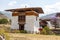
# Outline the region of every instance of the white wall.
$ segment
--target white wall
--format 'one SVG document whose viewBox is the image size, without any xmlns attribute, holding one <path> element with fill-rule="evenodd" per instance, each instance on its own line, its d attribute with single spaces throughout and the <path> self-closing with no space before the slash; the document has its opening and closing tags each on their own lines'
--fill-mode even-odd
<svg viewBox="0 0 60 40">
<path fill-rule="evenodd" d="M 26 21 L 25 25 L 24 30 L 28 30 L 26 31 L 33 33 L 34 32 L 38 32 L 39 24 L 39 20 L 38 16 L 36 21 L 36 16 L 32 15 L 30 16 L 26 16 Z M 11 29 L 19 29 L 18 20 L 18 16 L 13 16 L 12 18 Z"/>
<path fill-rule="evenodd" d="M 34 32 L 39 32 L 38 28 L 39 30 L 39 17 L 37 17 L 37 21 L 35 16 L 34 25 Z"/>
<path fill-rule="evenodd" d="M 26 16 L 26 20 L 25 29 L 26 30 L 29 32 L 33 32 L 34 30 L 34 16 Z"/>
<path fill-rule="evenodd" d="M 26 30 L 29 32 L 33 32 L 37 31 L 37 28 L 39 25 L 37 21 L 38 21 L 38 18 L 36 22 L 36 16 L 32 15 L 30 16 L 26 16 L 26 20 L 25 29 Z"/>
<path fill-rule="evenodd" d="M 11 21 L 12 19 L 11 28 L 12 29 L 19 29 L 18 20 L 18 16 L 12 16 Z"/>
<path fill-rule="evenodd" d="M 53 29 L 54 28 L 50 21 L 47 21 L 48 24 L 46 25 L 50 28 L 48 29 Z"/>
</svg>

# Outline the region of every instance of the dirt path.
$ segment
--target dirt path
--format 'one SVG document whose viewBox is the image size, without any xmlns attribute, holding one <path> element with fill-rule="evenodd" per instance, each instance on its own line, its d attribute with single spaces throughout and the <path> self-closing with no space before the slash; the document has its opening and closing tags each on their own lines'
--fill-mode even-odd
<svg viewBox="0 0 60 40">
<path fill-rule="evenodd" d="M 60 40 L 60 36 L 50 35 L 42 35 L 30 34 L 17 34 L 13 33 L 15 34 L 10 34 L 10 40 Z"/>
</svg>

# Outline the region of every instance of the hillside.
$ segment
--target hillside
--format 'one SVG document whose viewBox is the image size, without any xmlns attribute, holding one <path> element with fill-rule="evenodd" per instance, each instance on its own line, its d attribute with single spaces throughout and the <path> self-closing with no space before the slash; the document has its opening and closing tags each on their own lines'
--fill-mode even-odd
<svg viewBox="0 0 60 40">
<path fill-rule="evenodd" d="M 43 16 L 40 16 L 40 19 L 50 19 L 55 18 L 55 17 L 57 13 L 54 13 L 45 15 L 43 13 Z"/>
<path fill-rule="evenodd" d="M 4 14 L 0 12 L 0 19 L 3 18 L 7 18 L 8 20 L 8 17 L 4 15 Z"/>
<path fill-rule="evenodd" d="M 12 15 L 12 13 L 10 12 L 4 11 L 0 11 L 0 12 L 10 19 L 11 19 Z"/>
</svg>

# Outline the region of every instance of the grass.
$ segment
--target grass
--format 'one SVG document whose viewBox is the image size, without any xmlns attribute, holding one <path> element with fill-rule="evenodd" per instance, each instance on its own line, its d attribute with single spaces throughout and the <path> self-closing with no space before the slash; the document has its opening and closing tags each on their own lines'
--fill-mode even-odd
<svg viewBox="0 0 60 40">
<path fill-rule="evenodd" d="M 10 37 L 11 40 L 60 40 L 60 36 L 52 35 L 46 35 L 34 34 L 27 34 L 15 33 L 9 33 Z"/>
<path fill-rule="evenodd" d="M 0 35 L 5 36 L 3 37 L 7 40 L 9 40 L 10 37 L 9 36 L 7 32 L 6 34 L 6 28 L 8 28 L 3 25 L 0 25 Z"/>
<path fill-rule="evenodd" d="M 6 39 L 7 40 L 60 40 L 60 36 L 56 35 L 58 36 L 54 35 L 46 35 L 34 34 L 30 34 L 18 33 L 9 33 L 7 32 L 6 34 L 5 29 L 5 27 L 2 27 L 2 30 L 0 30 L 1 35 L 3 33 Z M 8 29 L 7 28 L 7 30 L 8 30 Z"/>
<path fill-rule="evenodd" d="M 0 29 L 0 34 L 2 37 L 3 35 L 5 39 L 8 40 L 9 40 L 10 37 L 9 36 L 5 31 L 4 29 Z"/>
</svg>

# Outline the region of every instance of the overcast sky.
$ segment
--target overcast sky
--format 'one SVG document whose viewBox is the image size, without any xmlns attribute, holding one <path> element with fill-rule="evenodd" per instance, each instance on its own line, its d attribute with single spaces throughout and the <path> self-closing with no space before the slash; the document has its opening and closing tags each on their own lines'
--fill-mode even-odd
<svg viewBox="0 0 60 40">
<path fill-rule="evenodd" d="M 26 7 L 24 6 L 31 7 L 42 7 L 42 9 L 43 9 L 45 13 L 51 13 L 60 12 L 60 0 L 0 0 L 0 11 L 6 10 L 6 9 L 19 8 Z"/>
</svg>

